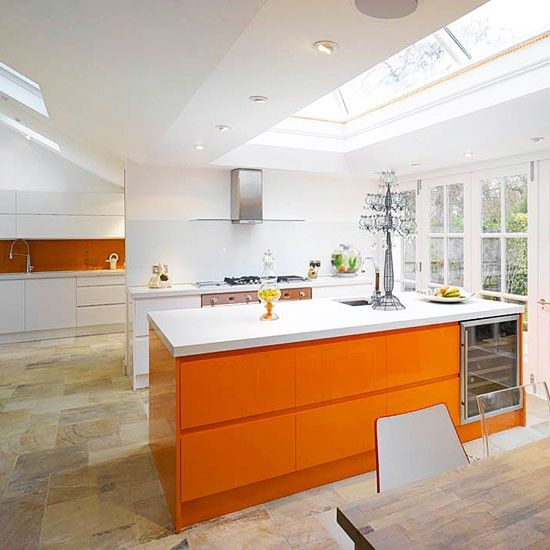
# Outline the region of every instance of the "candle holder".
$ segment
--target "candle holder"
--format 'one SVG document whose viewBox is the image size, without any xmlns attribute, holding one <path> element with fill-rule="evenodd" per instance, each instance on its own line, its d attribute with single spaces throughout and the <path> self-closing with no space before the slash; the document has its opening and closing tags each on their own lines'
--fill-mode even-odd
<svg viewBox="0 0 550 550">
<path fill-rule="evenodd" d="M 361 215 L 359 222 L 359 227 L 373 234 L 384 233 L 385 243 L 384 274 L 384 293 L 373 304 L 373 309 L 388 310 L 398 310 L 406 308 L 393 293 L 395 279 L 394 274 L 392 246 L 392 233 L 401 236 L 407 236 L 416 231 L 416 225 L 408 210 L 406 195 L 397 189 L 397 179 L 394 171 L 383 171 L 380 177 L 379 192 L 366 194 L 364 210 L 368 213 Z"/>
</svg>

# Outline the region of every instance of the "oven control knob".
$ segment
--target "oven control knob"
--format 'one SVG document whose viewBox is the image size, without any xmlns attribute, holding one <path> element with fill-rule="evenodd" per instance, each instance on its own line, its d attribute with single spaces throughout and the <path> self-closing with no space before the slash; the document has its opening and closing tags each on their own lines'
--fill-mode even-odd
<svg viewBox="0 0 550 550">
<path fill-rule="evenodd" d="M 299 297 L 301 298 L 305 298 L 306 295 L 304 291 L 300 291 L 299 293 Z"/>
<path fill-rule="evenodd" d="M 213 306 L 218 302 L 218 298 L 216 297 L 212 297 L 210 300 L 211 305 Z"/>
<path fill-rule="evenodd" d="M 252 296 L 248 294 L 247 293 L 244 297 L 246 302 L 248 303 L 252 300 Z"/>
</svg>

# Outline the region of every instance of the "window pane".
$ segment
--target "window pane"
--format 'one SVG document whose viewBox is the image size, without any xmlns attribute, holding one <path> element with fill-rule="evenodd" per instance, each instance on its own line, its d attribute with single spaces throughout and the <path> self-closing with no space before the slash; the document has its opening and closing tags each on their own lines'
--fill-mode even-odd
<svg viewBox="0 0 550 550">
<path fill-rule="evenodd" d="M 444 238 L 430 238 L 430 270 L 431 276 L 430 278 L 431 282 L 436 283 L 443 284 L 444 280 Z"/>
<path fill-rule="evenodd" d="M 512 233 L 526 233 L 528 225 L 527 218 L 527 178 L 525 174 L 519 176 L 512 176 L 504 178 L 505 188 L 506 229 L 506 231 Z"/>
<path fill-rule="evenodd" d="M 437 186 L 432 188 L 431 187 L 430 196 L 430 232 L 435 233 L 440 233 L 444 232 L 444 186 Z"/>
<path fill-rule="evenodd" d="M 482 231 L 485 233 L 501 232 L 501 184 L 499 178 L 488 179 L 481 179 L 482 191 Z"/>
<path fill-rule="evenodd" d="M 462 237 L 450 237 L 448 240 L 448 283 L 452 285 L 463 286 L 464 280 L 464 241 Z"/>
<path fill-rule="evenodd" d="M 447 185 L 447 216 L 448 232 L 455 233 L 462 233 L 464 228 L 464 212 L 463 189 L 463 185 L 459 183 L 459 184 Z"/>
<path fill-rule="evenodd" d="M 522 326 L 523 331 L 528 331 L 528 304 L 524 301 L 506 298 L 506 299 L 502 300 L 507 303 L 517 304 L 524 307 L 523 320 L 523 328 Z M 524 361 L 527 356 L 527 351 L 526 347 L 527 347 L 526 335 L 524 335 L 523 345 L 524 355 Z"/>
<path fill-rule="evenodd" d="M 447 26 L 471 55 L 473 61 L 481 59 L 507 48 L 547 30 L 550 17 L 550 2 L 546 0 L 492 0 Z"/>
<path fill-rule="evenodd" d="M 416 276 L 416 237 L 409 237 L 404 239 L 403 246 L 403 279 L 415 280 Z"/>
<path fill-rule="evenodd" d="M 527 238 L 508 238 L 506 241 L 506 293 L 527 296 Z"/>
<path fill-rule="evenodd" d="M 481 267 L 482 283 L 482 289 L 500 292 L 501 290 L 501 260 L 500 239 L 496 238 L 484 238 L 481 240 L 482 246 L 482 263 Z"/>
</svg>

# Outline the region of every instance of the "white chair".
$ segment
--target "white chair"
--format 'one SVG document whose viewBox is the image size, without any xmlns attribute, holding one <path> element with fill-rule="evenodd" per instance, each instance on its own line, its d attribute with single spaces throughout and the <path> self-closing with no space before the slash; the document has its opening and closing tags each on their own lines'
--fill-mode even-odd
<svg viewBox="0 0 550 550">
<path fill-rule="evenodd" d="M 468 464 L 469 460 L 459 439 L 446 406 L 442 404 L 433 406 L 408 413 L 378 418 L 376 424 L 377 480 L 378 492 L 385 491 L 432 476 L 449 469 Z"/>
</svg>

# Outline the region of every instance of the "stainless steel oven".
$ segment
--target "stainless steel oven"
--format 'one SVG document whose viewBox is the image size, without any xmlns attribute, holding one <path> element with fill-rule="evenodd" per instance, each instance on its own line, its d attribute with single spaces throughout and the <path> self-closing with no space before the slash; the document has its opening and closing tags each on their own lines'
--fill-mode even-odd
<svg viewBox="0 0 550 550">
<path fill-rule="evenodd" d="M 510 315 L 461 323 L 461 423 L 465 424 L 479 419 L 479 411 L 476 396 L 482 394 L 520 385 L 520 352 L 520 315 Z"/>
</svg>

